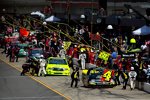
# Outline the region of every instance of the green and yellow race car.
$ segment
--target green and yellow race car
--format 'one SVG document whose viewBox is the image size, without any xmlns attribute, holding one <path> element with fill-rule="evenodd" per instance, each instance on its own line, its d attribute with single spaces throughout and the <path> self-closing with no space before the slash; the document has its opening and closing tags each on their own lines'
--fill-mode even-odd
<svg viewBox="0 0 150 100">
<path fill-rule="evenodd" d="M 70 68 L 66 59 L 65 58 L 53 57 L 49 57 L 47 62 L 46 69 L 47 75 L 68 75 L 66 76 L 70 75 Z"/>
<path fill-rule="evenodd" d="M 93 68 L 82 70 L 82 80 L 83 84 L 85 87 L 94 86 L 111 86 L 109 87 L 114 86 L 115 86 L 115 82 L 113 78 L 114 76 L 114 70 L 106 69 L 107 68 L 96 67 L 98 68 Z"/>
</svg>

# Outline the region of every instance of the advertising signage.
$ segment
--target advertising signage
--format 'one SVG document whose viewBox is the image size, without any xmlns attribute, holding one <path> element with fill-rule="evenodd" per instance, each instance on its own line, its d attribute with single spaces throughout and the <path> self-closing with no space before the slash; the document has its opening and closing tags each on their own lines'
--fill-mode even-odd
<svg viewBox="0 0 150 100">
<path fill-rule="evenodd" d="M 135 58 L 135 54 L 133 53 L 124 53 L 120 56 L 122 56 L 122 58 Z"/>
</svg>

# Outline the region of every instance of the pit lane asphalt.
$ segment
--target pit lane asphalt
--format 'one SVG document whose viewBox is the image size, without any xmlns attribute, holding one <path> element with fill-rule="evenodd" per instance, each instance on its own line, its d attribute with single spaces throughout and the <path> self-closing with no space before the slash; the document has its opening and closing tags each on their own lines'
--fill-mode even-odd
<svg viewBox="0 0 150 100">
<path fill-rule="evenodd" d="M 150 96 L 149 94 L 143 91 L 136 89 L 132 91 L 130 89 L 128 85 L 126 90 L 122 90 L 121 88 L 122 88 L 122 85 L 111 88 L 85 88 L 85 87 L 83 87 L 82 81 L 79 82 L 79 87 L 78 88 L 70 88 L 70 83 L 71 83 L 70 76 L 47 76 L 47 77 L 25 76 L 25 77 L 29 77 L 35 81 L 41 84 L 47 88 L 53 91 L 56 93 L 67 99 L 67 100 L 149 100 Z M 8 58 L 7 59 L 5 54 L 0 54 L 0 59 L 12 67 L 18 70 L 21 71 L 22 69 L 21 67 L 23 63 L 25 63 L 25 58 L 19 58 L 19 62 L 13 62 L 13 63 L 10 63 Z M 3 51 L 3 49 L 0 49 L 0 52 Z M 32 100 L 32 99 L 25 99 L 25 100 Z M 22 100 L 22 99 L 17 99 L 17 100 Z M 81 73 L 80 73 L 80 76 L 81 76 Z M 6 99 L 3 99 L 3 100 L 6 100 Z M 7 99 L 7 100 L 10 100 L 10 99 Z M 46 99 L 46 100 L 49 100 L 49 99 Z M 0 100 L 2 100 L 1 98 Z M 13 100 L 12 98 L 11 100 Z"/>
<path fill-rule="evenodd" d="M 53 91 L 50 90 L 39 83 L 33 80 L 29 77 L 25 76 L 20 76 L 20 72 L 13 68 L 7 64 L 0 60 L 0 100 L 65 100 L 65 98 L 58 94 Z"/>
</svg>

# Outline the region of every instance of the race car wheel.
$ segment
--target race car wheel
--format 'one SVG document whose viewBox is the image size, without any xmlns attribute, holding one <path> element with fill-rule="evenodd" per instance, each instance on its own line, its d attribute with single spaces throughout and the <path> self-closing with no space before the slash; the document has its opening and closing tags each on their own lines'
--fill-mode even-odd
<svg viewBox="0 0 150 100">
<path fill-rule="evenodd" d="M 89 85 L 89 84 L 87 79 L 83 79 L 83 83 L 84 87 L 88 87 Z"/>
</svg>

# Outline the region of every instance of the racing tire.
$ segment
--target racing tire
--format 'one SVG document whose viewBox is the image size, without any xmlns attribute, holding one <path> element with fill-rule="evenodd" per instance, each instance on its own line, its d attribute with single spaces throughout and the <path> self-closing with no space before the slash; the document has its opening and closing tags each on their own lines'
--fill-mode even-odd
<svg viewBox="0 0 150 100">
<path fill-rule="evenodd" d="M 89 84 L 87 79 L 83 79 L 83 81 L 82 79 L 84 87 L 89 87 Z"/>
</svg>

